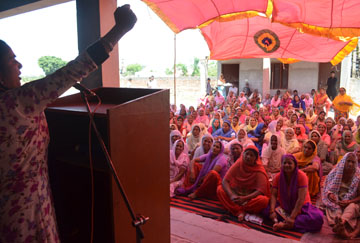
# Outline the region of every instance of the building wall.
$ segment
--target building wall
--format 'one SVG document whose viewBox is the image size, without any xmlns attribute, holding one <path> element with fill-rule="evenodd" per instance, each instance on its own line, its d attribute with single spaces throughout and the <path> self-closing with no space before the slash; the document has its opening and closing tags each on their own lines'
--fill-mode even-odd
<svg viewBox="0 0 360 243">
<path fill-rule="evenodd" d="M 251 90 L 256 89 L 258 89 L 260 93 L 262 93 L 263 87 L 262 82 L 263 84 L 263 59 L 232 59 L 234 60 L 221 61 L 221 63 L 225 64 L 240 63 L 239 84 L 239 89 L 241 92 L 245 86 L 245 82 L 249 82 Z"/>
<path fill-rule="evenodd" d="M 242 90 L 246 82 L 249 82 L 251 90 L 258 89 L 260 93 L 266 92 L 265 93 L 269 92 L 273 95 L 275 94 L 276 90 L 271 89 L 271 90 L 263 85 L 264 77 L 264 69 L 267 69 L 264 65 L 264 59 L 258 58 L 260 59 L 236 59 L 225 61 L 221 61 L 221 63 L 227 63 L 225 64 L 236 63 L 240 63 L 239 90 Z M 312 88 L 317 89 L 318 81 L 319 64 L 310 62 L 297 62 L 299 63 L 290 64 L 288 89 L 292 90 L 297 89 L 301 93 L 306 93 L 311 91 Z M 275 59 L 271 59 L 271 62 L 279 62 Z M 270 87 L 270 81 L 267 85 Z"/>
<path fill-rule="evenodd" d="M 311 89 L 317 89 L 318 83 L 319 64 L 318 63 L 306 62 L 297 62 L 299 63 L 290 64 L 289 67 L 289 79 L 288 88 L 292 90 L 297 89 L 300 94 L 303 93 L 310 93 Z"/>
</svg>

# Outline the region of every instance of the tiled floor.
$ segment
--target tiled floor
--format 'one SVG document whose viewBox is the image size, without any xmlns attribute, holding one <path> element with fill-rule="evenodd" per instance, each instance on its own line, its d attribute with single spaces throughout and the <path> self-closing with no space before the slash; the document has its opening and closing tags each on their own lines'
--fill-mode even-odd
<svg viewBox="0 0 360 243">
<path fill-rule="evenodd" d="M 171 243 L 234 243 L 238 242 L 269 243 L 283 243 L 298 242 L 293 240 L 278 237 L 251 229 L 247 229 L 236 225 L 226 223 L 207 218 L 191 213 L 186 212 L 175 208 L 171 208 Z M 303 235 L 301 242 L 318 243 L 345 243 L 350 242 L 355 243 L 360 243 L 360 238 L 352 241 L 342 240 L 334 237 L 330 227 L 325 223 L 321 232 L 314 234 L 307 233 Z"/>
</svg>

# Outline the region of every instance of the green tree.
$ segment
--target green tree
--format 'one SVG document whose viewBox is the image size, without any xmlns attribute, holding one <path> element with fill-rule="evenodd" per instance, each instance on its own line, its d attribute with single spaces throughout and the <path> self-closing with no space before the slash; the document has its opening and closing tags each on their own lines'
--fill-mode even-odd
<svg viewBox="0 0 360 243">
<path fill-rule="evenodd" d="M 175 72 L 173 72 L 173 68 L 166 68 L 165 73 L 167 75 L 171 75 Z"/>
<path fill-rule="evenodd" d="M 126 68 L 125 76 L 131 75 L 135 75 L 135 73 L 140 71 L 146 66 L 143 66 L 139 64 L 135 63 L 137 64 L 129 64 Z"/>
<path fill-rule="evenodd" d="M 200 76 L 199 61 L 200 61 L 198 57 L 197 59 L 195 56 L 194 61 L 194 62 L 192 66 L 193 67 L 193 71 L 191 75 L 192 76 Z"/>
<path fill-rule="evenodd" d="M 187 76 L 188 74 L 188 70 L 186 65 L 181 63 L 177 63 L 179 64 L 176 64 L 176 67 L 178 71 L 180 71 L 182 76 Z"/>
<path fill-rule="evenodd" d="M 211 77 L 217 77 L 217 73 L 218 71 L 217 66 L 217 62 L 215 61 L 209 61 L 208 64 L 208 76 Z"/>
<path fill-rule="evenodd" d="M 21 83 L 24 84 L 28 82 L 29 82 L 40 79 L 44 77 L 44 75 L 41 75 L 37 76 L 22 76 L 21 79 Z"/>
<path fill-rule="evenodd" d="M 67 62 L 58 57 L 52 56 L 43 56 L 38 59 L 38 64 L 45 74 L 46 75 L 48 75 L 54 72 L 67 64 Z"/>
</svg>

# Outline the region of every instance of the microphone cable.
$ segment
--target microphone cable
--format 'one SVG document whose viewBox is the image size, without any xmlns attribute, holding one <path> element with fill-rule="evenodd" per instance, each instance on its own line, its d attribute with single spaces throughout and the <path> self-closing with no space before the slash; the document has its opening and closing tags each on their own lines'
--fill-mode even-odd
<svg viewBox="0 0 360 243">
<path fill-rule="evenodd" d="M 91 130 L 92 132 L 91 119 L 89 122 L 89 128 L 88 133 L 89 139 L 89 161 L 90 167 L 91 187 L 91 220 L 90 243 L 93 243 L 94 235 L 94 193 L 95 195 L 94 188 L 94 172 L 92 154 L 92 141 Z M 98 103 L 94 109 L 95 110 L 91 111 L 91 107 L 88 101 L 87 100 L 87 104 L 89 107 L 90 113 L 93 118 L 94 116 L 94 114 L 101 104 L 102 103 L 100 97 L 96 94 L 97 100 L 98 98 Z"/>
</svg>

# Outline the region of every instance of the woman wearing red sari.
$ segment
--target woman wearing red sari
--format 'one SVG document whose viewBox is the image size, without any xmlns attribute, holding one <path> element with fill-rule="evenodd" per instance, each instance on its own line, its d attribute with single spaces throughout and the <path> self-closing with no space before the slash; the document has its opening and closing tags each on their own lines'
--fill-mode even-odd
<svg viewBox="0 0 360 243">
<path fill-rule="evenodd" d="M 330 108 L 331 104 L 331 102 L 329 98 L 326 93 L 325 89 L 324 88 L 320 88 L 319 92 L 316 93 L 314 97 L 315 114 L 316 112 L 317 116 L 320 112 L 320 111 L 324 111 L 324 107 L 326 110 L 326 117 L 328 114 L 328 112 Z"/>
<path fill-rule="evenodd" d="M 238 217 L 238 221 L 242 221 L 244 219 L 245 213 L 258 213 L 267 207 L 269 201 L 270 191 L 270 186 L 267 174 L 262 164 L 257 148 L 253 145 L 249 145 L 241 156 L 230 168 L 226 174 L 221 185 L 218 186 L 217 193 L 218 198 L 224 207 L 232 214 Z"/>
<path fill-rule="evenodd" d="M 186 195 L 192 199 L 198 198 L 217 199 L 216 194 L 216 190 L 222 179 L 225 175 L 227 170 L 227 159 L 224 155 L 224 145 L 219 141 L 215 141 L 213 144 L 212 149 L 206 154 L 194 159 L 191 163 L 192 165 L 189 172 L 186 176 L 183 187 L 177 189 L 176 194 L 181 195 Z"/>
</svg>

